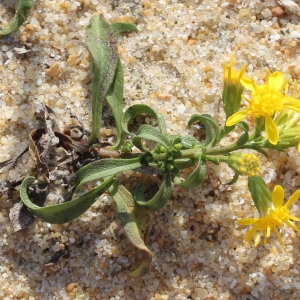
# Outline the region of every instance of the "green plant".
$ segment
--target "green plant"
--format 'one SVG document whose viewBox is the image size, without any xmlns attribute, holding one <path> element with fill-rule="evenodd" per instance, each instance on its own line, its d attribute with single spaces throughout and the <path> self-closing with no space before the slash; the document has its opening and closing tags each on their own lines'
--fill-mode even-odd
<svg viewBox="0 0 300 300">
<path fill-rule="evenodd" d="M 152 259 L 152 254 L 145 244 L 144 239 L 145 230 L 149 225 L 149 216 L 151 212 L 161 210 L 170 198 L 172 185 L 177 185 L 187 190 L 193 189 L 201 184 L 206 178 L 206 166 L 209 161 L 215 164 L 223 162 L 235 171 L 235 176 L 228 184 L 234 184 L 240 176 L 249 176 L 249 188 L 261 218 L 240 221 L 240 225 L 255 225 L 247 236 L 248 240 L 254 236 L 255 232 L 260 231 L 254 245 L 259 243 L 261 235 L 265 232 L 265 237 L 269 237 L 271 229 L 278 235 L 277 227 L 282 226 L 284 222 L 296 230 L 297 228 L 291 220 L 300 221 L 289 214 L 288 206 L 298 198 L 299 192 L 295 193 L 291 200 L 283 207 L 283 196 L 280 188 L 276 188 L 272 198 L 271 193 L 262 179 L 257 176 L 260 166 L 258 157 L 253 154 L 244 153 L 240 150 L 253 150 L 267 156 L 265 149 L 273 149 L 281 151 L 297 145 L 300 141 L 300 133 L 298 127 L 300 107 L 296 98 L 296 82 L 293 97 L 287 95 L 287 82 L 281 72 L 267 73 L 267 82 L 263 85 L 256 85 L 254 80 L 245 77 L 245 66 L 240 70 L 233 70 L 233 57 L 229 66 L 224 64 L 224 90 L 222 98 L 227 121 L 223 126 L 219 125 L 213 117 L 207 114 L 193 114 L 188 123 L 189 128 L 196 123 L 201 123 L 205 129 L 205 139 L 200 141 L 191 136 L 171 135 L 167 133 L 166 125 L 162 116 L 150 107 L 142 104 L 132 106 L 123 113 L 123 78 L 122 65 L 118 55 L 116 40 L 117 35 L 126 31 L 136 30 L 135 25 L 128 23 L 118 23 L 108 24 L 103 16 L 93 16 L 87 28 L 88 47 L 92 55 L 92 131 L 87 141 L 78 142 L 71 139 L 66 130 L 54 131 L 55 136 L 77 155 L 76 161 L 85 164 L 77 170 L 69 184 L 74 186 L 73 192 L 80 194 L 75 198 L 63 203 L 42 207 L 33 203 L 28 194 L 29 187 L 49 180 L 47 165 L 36 148 L 31 145 L 31 152 L 35 152 L 41 171 L 36 171 L 36 177 L 28 176 L 21 182 L 20 195 L 23 202 L 34 215 L 50 223 L 62 223 L 71 221 L 86 211 L 104 191 L 108 191 L 115 200 L 120 220 L 129 239 L 135 246 L 143 251 L 143 259 L 135 270 L 128 274 L 134 278 L 145 274 Z M 151 176 L 159 174 L 162 182 L 155 195 L 148 199 L 145 184 L 140 184 L 131 192 L 122 183 L 121 173 L 132 170 L 146 172 Z M 97 140 L 101 122 L 103 106 L 105 99 L 110 106 L 115 120 L 117 131 L 116 144 L 105 147 Z M 129 132 L 129 123 L 139 115 L 149 115 L 156 120 L 157 126 L 146 124 L 140 126 L 136 134 Z M 232 145 L 220 146 L 222 139 L 237 127 L 242 134 Z M 252 115 L 256 118 L 254 131 L 250 135 L 248 123 L 242 121 L 248 115 Z M 50 129 L 45 127 L 30 134 L 33 143 Z M 194 167 L 186 179 L 182 179 L 182 170 Z M 82 194 L 84 185 L 99 184 L 86 193 Z M 244 87 L 253 92 L 250 99 L 243 96 Z M 245 110 L 240 111 L 242 97 L 249 104 Z M 48 107 L 43 114 L 55 116 Z M 86 164 L 87 158 L 93 161 Z M 8 164 L 2 163 L 2 167 Z"/>
<path fill-rule="evenodd" d="M 3 36 L 8 35 L 14 32 L 15 31 L 23 24 L 27 17 L 27 14 L 30 9 L 33 5 L 33 0 L 18 0 L 18 4 L 17 5 L 15 14 L 13 18 L 6 27 L 0 30 L 0 37 Z"/>
</svg>

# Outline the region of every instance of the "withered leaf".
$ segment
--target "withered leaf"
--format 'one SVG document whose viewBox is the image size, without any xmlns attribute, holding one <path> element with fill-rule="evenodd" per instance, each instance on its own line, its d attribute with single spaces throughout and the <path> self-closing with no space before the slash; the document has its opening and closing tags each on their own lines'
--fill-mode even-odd
<svg viewBox="0 0 300 300">
<path fill-rule="evenodd" d="M 56 252 L 55 253 L 48 262 L 49 263 L 44 264 L 45 267 L 57 264 L 61 258 L 65 258 L 65 259 L 69 258 L 70 252 L 69 246 L 67 245 L 65 245 L 65 250 L 60 250 Z"/>
<path fill-rule="evenodd" d="M 20 202 L 18 202 L 10 209 L 9 216 L 11 222 L 13 227 L 14 232 L 16 232 L 27 227 L 32 223 L 34 222 L 35 218 L 35 217 L 32 212 L 30 212 L 24 204 Z"/>
</svg>

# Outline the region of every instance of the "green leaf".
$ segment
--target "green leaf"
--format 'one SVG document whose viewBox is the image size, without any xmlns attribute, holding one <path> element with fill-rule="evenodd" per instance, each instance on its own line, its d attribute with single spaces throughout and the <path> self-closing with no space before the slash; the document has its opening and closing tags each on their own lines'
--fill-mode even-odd
<svg viewBox="0 0 300 300">
<path fill-rule="evenodd" d="M 185 158 L 181 159 L 175 159 L 173 162 L 175 166 L 179 169 L 189 168 L 190 167 L 194 165 L 195 164 L 193 159 Z"/>
<path fill-rule="evenodd" d="M 238 181 L 239 175 L 240 174 L 235 173 L 235 174 L 231 181 L 228 182 L 227 185 L 234 185 L 232 184 L 236 183 L 237 179 Z"/>
<path fill-rule="evenodd" d="M 180 183 L 177 183 L 178 181 L 175 183 L 187 190 L 188 190 L 192 189 L 199 185 L 204 181 L 206 173 L 206 163 L 200 158 L 199 157 L 198 165 L 186 180 Z"/>
<path fill-rule="evenodd" d="M 249 139 L 249 133 L 248 135 L 249 127 L 245 122 L 240 122 L 235 125 L 237 126 L 245 131 L 245 133 L 241 135 L 239 139 L 236 141 L 236 145 L 241 146 L 247 143 Z"/>
<path fill-rule="evenodd" d="M 214 147 L 213 146 L 219 141 L 220 127 L 218 123 L 216 122 L 214 118 L 207 114 L 201 114 L 203 115 L 196 114 L 192 115 L 188 123 L 188 127 L 190 128 L 192 124 L 196 122 L 200 122 L 204 125 L 205 129 L 206 137 L 204 142 L 202 143 L 206 146 Z"/>
<path fill-rule="evenodd" d="M 142 140 L 145 139 L 153 141 L 161 145 L 167 149 L 169 150 L 171 146 L 171 145 L 168 139 L 159 131 L 152 126 L 150 125 L 143 125 L 139 127 L 138 133 L 132 140 L 133 145 L 134 145 L 141 150 L 148 151 L 148 149 L 142 144 Z"/>
<path fill-rule="evenodd" d="M 116 36 L 122 33 L 129 31 L 138 31 L 136 25 L 132 23 L 122 22 L 116 22 L 111 24 L 111 27 L 114 35 Z"/>
<path fill-rule="evenodd" d="M 142 206 L 146 206 L 149 210 L 153 211 L 157 211 L 161 209 L 167 202 L 168 201 L 171 194 L 171 177 L 169 172 L 166 172 L 163 177 L 163 180 L 160 187 L 158 191 L 153 198 L 148 201 L 145 200 L 144 191 L 144 184 L 139 185 L 136 189 L 134 193 L 134 199 L 138 204 Z"/>
<path fill-rule="evenodd" d="M 123 92 L 124 78 L 122 66 L 120 59 L 119 58 L 118 63 L 117 70 L 115 75 L 114 80 L 110 88 L 106 97 L 106 99 L 111 108 L 115 120 L 117 131 L 117 139 L 116 144 L 112 147 L 109 148 L 114 149 L 118 149 L 120 146 L 122 139 L 123 130 L 121 120 L 122 120 L 123 110 Z"/>
<path fill-rule="evenodd" d="M 102 112 L 104 100 L 113 81 L 116 71 L 118 63 L 118 49 L 114 33 L 109 24 L 102 15 L 100 16 L 93 16 L 90 20 L 90 22 L 86 29 L 87 39 L 87 44 L 93 58 L 92 79 L 92 120 L 93 120 L 91 136 L 89 138 L 89 143 L 91 144 L 95 143 L 100 129 L 102 117 Z"/>
<path fill-rule="evenodd" d="M 79 170 L 76 173 L 75 185 L 77 186 L 76 189 L 77 190 L 84 184 L 88 182 L 98 180 L 102 178 L 114 175 L 118 173 L 135 169 L 141 167 L 142 165 L 139 158 L 127 159 L 113 159 L 107 158 L 109 159 L 102 159 L 91 163 L 83 167 Z"/>
<path fill-rule="evenodd" d="M 194 148 L 196 146 L 202 147 L 203 146 L 201 142 L 198 140 L 190 136 L 171 135 L 170 135 L 168 135 L 168 137 L 171 143 L 174 144 L 174 140 L 178 139 L 176 138 L 181 138 L 182 150 Z"/>
<path fill-rule="evenodd" d="M 20 196 L 22 201 L 35 216 L 41 219 L 46 222 L 56 224 L 60 224 L 64 223 L 69 222 L 80 216 L 82 214 L 96 201 L 98 197 L 112 185 L 115 179 L 112 177 L 105 181 L 99 186 L 93 189 L 87 193 L 73 199 L 67 202 L 62 203 L 49 206 L 45 207 L 40 207 L 32 203 L 28 196 L 27 192 L 27 188 L 30 183 L 36 178 L 33 177 L 26 177 L 23 181 L 21 185 L 20 192 Z"/>
<path fill-rule="evenodd" d="M 28 12 L 33 5 L 33 0 L 18 0 L 18 3 L 15 14 L 13 18 L 10 22 L 4 29 L 0 30 L 0 37 L 3 36 L 8 35 L 12 33 L 18 29 L 25 21 L 27 17 Z"/>
<path fill-rule="evenodd" d="M 138 115 L 143 114 L 148 114 L 154 117 L 156 120 L 158 124 L 160 132 L 164 135 L 166 135 L 166 127 L 165 122 L 162 116 L 158 113 L 148 106 L 143 104 L 139 104 L 131 106 L 127 109 L 123 116 L 122 122 L 122 126 L 124 131 L 126 134 L 131 134 L 128 130 L 128 125 L 131 120 Z"/>
<path fill-rule="evenodd" d="M 131 194 L 120 182 L 116 181 L 110 189 L 110 193 L 116 202 L 118 213 L 121 223 L 128 238 L 133 245 L 139 249 L 143 251 L 143 260 L 141 261 L 136 269 L 129 273 L 129 277 L 139 277 L 147 273 L 150 264 L 153 256 L 151 252 L 147 247 L 144 242 L 144 235 L 149 225 L 150 218 L 148 209 L 137 204 L 134 201 Z"/>
</svg>

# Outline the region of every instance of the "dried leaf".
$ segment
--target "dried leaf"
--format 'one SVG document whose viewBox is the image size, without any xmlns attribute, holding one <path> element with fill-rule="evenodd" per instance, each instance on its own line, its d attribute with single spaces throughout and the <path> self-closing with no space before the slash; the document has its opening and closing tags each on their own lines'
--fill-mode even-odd
<svg viewBox="0 0 300 300">
<path fill-rule="evenodd" d="M 35 218 L 35 217 L 32 212 L 30 212 L 27 208 L 22 202 L 18 202 L 10 209 L 9 216 L 11 222 L 13 227 L 14 232 L 16 232 L 27 227 L 32 223 L 34 222 Z"/>
<path fill-rule="evenodd" d="M 10 209 L 9 216 L 11 222 L 14 230 L 14 232 L 18 231 L 27 227 L 33 222 L 34 222 L 35 218 L 34 214 L 21 202 L 18 202 Z M 39 185 L 32 186 L 31 191 L 30 189 L 29 194 L 34 203 L 38 205 L 43 205 L 46 199 L 47 192 L 48 188 L 48 184 L 37 184 Z"/>
<path fill-rule="evenodd" d="M 45 268 L 46 267 L 58 264 L 59 260 L 62 258 L 69 258 L 70 252 L 69 246 L 67 245 L 65 245 L 65 249 L 64 250 L 60 250 L 56 252 L 55 253 L 48 262 L 49 263 L 44 264 Z"/>
</svg>

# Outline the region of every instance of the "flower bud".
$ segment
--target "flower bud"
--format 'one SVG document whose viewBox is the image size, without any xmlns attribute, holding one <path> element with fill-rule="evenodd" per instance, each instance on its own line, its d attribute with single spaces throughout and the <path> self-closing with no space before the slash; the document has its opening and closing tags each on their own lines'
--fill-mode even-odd
<svg viewBox="0 0 300 300">
<path fill-rule="evenodd" d="M 228 118 L 240 109 L 241 98 L 244 88 L 240 81 L 243 76 L 245 72 L 246 67 L 245 63 L 240 70 L 234 70 L 233 67 L 234 62 L 234 58 L 232 55 L 229 66 L 225 62 L 223 66 L 224 70 L 224 86 L 222 98 L 224 108 L 226 115 L 226 119 Z"/>
<path fill-rule="evenodd" d="M 272 205 L 272 196 L 271 192 L 267 186 L 263 179 L 257 176 L 250 176 L 252 177 L 248 177 L 248 187 L 251 194 L 256 207 L 261 217 L 267 214 L 268 210 Z"/>
</svg>

